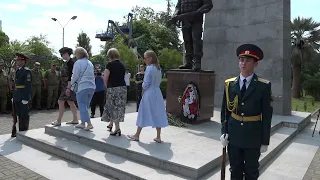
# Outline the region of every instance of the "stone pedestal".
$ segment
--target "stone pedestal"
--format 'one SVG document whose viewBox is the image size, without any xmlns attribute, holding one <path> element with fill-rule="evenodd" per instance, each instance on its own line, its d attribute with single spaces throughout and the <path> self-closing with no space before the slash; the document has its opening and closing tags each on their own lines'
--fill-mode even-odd
<svg viewBox="0 0 320 180">
<path fill-rule="evenodd" d="M 200 103 L 199 115 L 195 121 L 189 123 L 197 123 L 201 121 L 210 120 L 211 117 L 213 117 L 214 104 L 215 84 L 215 75 L 214 71 L 201 71 L 197 72 L 189 70 L 172 69 L 166 72 L 167 78 L 166 104 L 166 111 L 171 114 L 184 119 L 182 114 L 181 105 L 178 100 L 183 94 L 187 86 L 191 81 L 197 85 L 200 96 L 199 95 Z"/>
</svg>

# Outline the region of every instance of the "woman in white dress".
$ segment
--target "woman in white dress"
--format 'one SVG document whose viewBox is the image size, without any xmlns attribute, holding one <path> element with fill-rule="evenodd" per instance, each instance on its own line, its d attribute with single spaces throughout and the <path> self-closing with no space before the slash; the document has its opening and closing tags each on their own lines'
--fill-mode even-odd
<svg viewBox="0 0 320 180">
<path fill-rule="evenodd" d="M 147 66 L 142 86 L 143 89 L 142 94 L 142 99 L 138 111 L 138 116 L 136 124 L 138 126 L 135 135 L 128 135 L 128 139 L 135 141 L 139 141 L 139 138 L 142 128 L 150 126 L 157 129 L 157 135 L 154 139 L 155 142 L 161 143 L 161 128 L 168 126 L 168 121 L 164 103 L 163 96 L 160 89 L 160 86 L 162 79 L 160 68 L 156 54 L 152 51 L 145 51 L 144 56 L 145 62 Z"/>
</svg>

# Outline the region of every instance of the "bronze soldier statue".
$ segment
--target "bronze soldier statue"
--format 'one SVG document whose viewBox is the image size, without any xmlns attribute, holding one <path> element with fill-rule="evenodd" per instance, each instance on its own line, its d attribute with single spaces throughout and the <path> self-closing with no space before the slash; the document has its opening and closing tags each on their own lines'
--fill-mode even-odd
<svg viewBox="0 0 320 180">
<path fill-rule="evenodd" d="M 182 32 L 184 41 L 185 49 L 185 63 L 178 68 L 183 69 L 192 69 L 196 71 L 201 70 L 201 59 L 203 55 L 203 43 L 202 39 L 203 25 L 203 14 L 208 12 L 213 8 L 212 0 L 178 0 L 175 11 L 170 23 L 176 24 L 182 22 Z"/>
</svg>

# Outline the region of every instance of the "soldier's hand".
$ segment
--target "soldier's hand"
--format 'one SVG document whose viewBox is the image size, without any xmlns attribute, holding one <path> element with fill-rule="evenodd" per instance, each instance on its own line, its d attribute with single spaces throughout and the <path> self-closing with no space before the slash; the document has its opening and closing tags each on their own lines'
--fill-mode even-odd
<svg viewBox="0 0 320 180">
<path fill-rule="evenodd" d="M 28 101 L 22 100 L 22 102 L 21 100 L 22 104 L 26 105 L 27 103 L 28 105 Z"/>
<path fill-rule="evenodd" d="M 13 98 L 11 98 L 11 102 L 13 102 Z"/>
<path fill-rule="evenodd" d="M 229 141 L 228 140 L 228 134 L 223 134 L 220 138 L 221 143 L 223 147 L 227 146 Z"/>
<path fill-rule="evenodd" d="M 260 149 L 261 154 L 262 153 L 264 153 L 268 150 L 268 146 L 266 145 L 262 145 Z"/>
</svg>

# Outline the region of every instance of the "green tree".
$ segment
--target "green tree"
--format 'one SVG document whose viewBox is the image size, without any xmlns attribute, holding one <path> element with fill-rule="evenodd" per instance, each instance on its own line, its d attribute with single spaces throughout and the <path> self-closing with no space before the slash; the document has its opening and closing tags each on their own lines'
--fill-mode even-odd
<svg viewBox="0 0 320 180">
<path fill-rule="evenodd" d="M 316 22 L 311 18 L 306 18 L 296 17 L 291 24 L 291 36 L 293 44 L 292 47 L 292 55 L 291 60 L 293 80 L 292 83 L 292 97 L 296 98 L 300 98 L 301 94 L 301 89 L 302 79 L 301 74 L 303 65 L 307 59 L 305 58 L 310 50 L 319 50 L 320 31 L 319 29 L 320 23 Z"/>
<path fill-rule="evenodd" d="M 37 36 L 32 36 L 26 40 L 27 45 L 28 45 L 31 50 L 31 53 L 35 56 L 50 56 L 52 55 L 54 50 L 53 49 L 48 46 L 50 46 L 50 42 L 47 39 L 46 35 L 39 34 L 41 35 Z"/>
<path fill-rule="evenodd" d="M 174 49 L 172 50 L 165 48 L 160 52 L 160 56 L 158 57 L 159 61 L 159 63 L 163 68 L 167 70 L 168 69 L 174 69 L 179 67 L 179 65 L 181 65 L 183 61 L 183 57 L 182 56 L 178 51 Z"/>
<path fill-rule="evenodd" d="M 123 44 L 116 44 L 115 48 L 117 48 L 120 54 L 120 58 L 125 65 L 129 70 L 131 74 L 135 74 L 133 73 L 137 72 L 138 65 L 140 61 L 137 58 L 133 51 L 127 46 Z"/>
<path fill-rule="evenodd" d="M 6 34 L 5 32 L 4 34 L 4 32 L 0 30 L 0 47 L 1 47 L 9 45 L 9 38 Z"/>
<path fill-rule="evenodd" d="M 143 54 L 145 50 L 150 49 L 154 50 L 159 55 L 159 51 L 165 48 L 171 49 L 175 49 L 181 52 L 181 43 L 179 37 L 179 32 L 175 26 L 167 26 L 167 22 L 171 15 L 171 1 L 167 1 L 167 12 L 159 11 L 161 12 L 155 12 L 152 8 L 148 7 L 141 7 L 137 6 L 132 9 L 134 16 L 134 26 L 133 37 L 137 37 L 142 35 L 146 35 L 138 41 L 138 50 L 139 54 Z"/>
<path fill-rule="evenodd" d="M 88 35 L 82 31 L 81 34 L 80 32 L 77 38 L 77 47 L 80 47 L 78 46 L 82 47 L 87 50 L 88 53 L 90 57 L 92 56 L 91 49 L 92 47 L 90 43 L 90 39 Z"/>
</svg>

